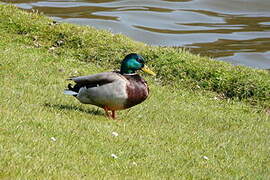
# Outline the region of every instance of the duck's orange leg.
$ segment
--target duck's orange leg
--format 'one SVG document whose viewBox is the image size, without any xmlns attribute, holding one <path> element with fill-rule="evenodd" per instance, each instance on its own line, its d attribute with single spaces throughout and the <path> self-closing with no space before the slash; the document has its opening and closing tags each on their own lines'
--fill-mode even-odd
<svg viewBox="0 0 270 180">
<path fill-rule="evenodd" d="M 109 113 L 110 109 L 106 106 L 103 108 L 106 114 L 109 118 L 115 119 L 116 117 L 116 115 L 115 110 L 111 110 L 113 112 L 111 114 L 110 111 Z"/>
<path fill-rule="evenodd" d="M 112 118 L 115 119 L 116 117 L 116 115 L 115 110 L 112 110 Z"/>
<path fill-rule="evenodd" d="M 109 114 L 109 110 L 107 106 L 106 106 L 103 108 L 107 116 L 110 118 L 112 117 L 110 113 Z"/>
</svg>

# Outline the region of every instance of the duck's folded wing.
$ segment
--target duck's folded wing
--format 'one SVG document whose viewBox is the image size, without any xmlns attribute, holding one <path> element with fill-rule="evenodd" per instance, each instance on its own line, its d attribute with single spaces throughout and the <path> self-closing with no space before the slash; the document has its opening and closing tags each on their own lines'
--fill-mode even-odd
<svg viewBox="0 0 270 180">
<path fill-rule="evenodd" d="M 105 73 L 100 73 L 86 76 L 72 77 L 67 80 L 72 80 L 78 84 L 95 84 L 95 83 L 99 84 L 99 83 L 103 84 L 110 83 L 118 79 L 119 79 L 119 74 L 118 76 L 116 72 L 103 72 Z"/>
</svg>

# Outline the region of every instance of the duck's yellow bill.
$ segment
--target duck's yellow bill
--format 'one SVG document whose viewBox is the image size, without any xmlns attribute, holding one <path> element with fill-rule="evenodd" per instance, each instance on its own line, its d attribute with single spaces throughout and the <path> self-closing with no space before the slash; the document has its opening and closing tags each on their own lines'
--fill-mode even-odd
<svg viewBox="0 0 270 180">
<path fill-rule="evenodd" d="M 150 74 L 154 76 L 156 76 L 156 74 L 145 65 L 144 66 L 142 69 L 142 71 L 143 71 Z"/>
</svg>

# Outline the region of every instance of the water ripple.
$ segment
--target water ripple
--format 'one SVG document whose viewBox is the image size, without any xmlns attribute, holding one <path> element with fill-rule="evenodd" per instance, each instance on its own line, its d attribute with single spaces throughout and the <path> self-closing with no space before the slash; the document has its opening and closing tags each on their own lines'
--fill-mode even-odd
<svg viewBox="0 0 270 180">
<path fill-rule="evenodd" d="M 34 9 L 53 17 L 58 20 L 85 25 L 89 25 L 104 29 L 108 29 L 115 33 L 123 33 L 137 40 L 145 42 L 152 45 L 171 46 L 183 46 L 191 49 L 193 52 L 218 58 L 236 64 L 242 64 L 259 68 L 270 68 L 270 57 L 268 56 L 270 51 L 270 0 L 257 0 L 256 2 L 252 0 L 225 0 L 150 0 L 143 0 L 139 1 L 133 0 L 14 0 L 11 2 L 24 9 Z"/>
</svg>

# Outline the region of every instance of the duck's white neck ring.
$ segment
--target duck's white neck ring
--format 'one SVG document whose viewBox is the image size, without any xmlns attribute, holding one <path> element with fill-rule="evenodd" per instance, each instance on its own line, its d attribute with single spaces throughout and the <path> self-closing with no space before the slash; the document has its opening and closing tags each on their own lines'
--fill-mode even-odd
<svg viewBox="0 0 270 180">
<path fill-rule="evenodd" d="M 122 75 L 137 75 L 137 73 L 125 73 Z"/>
</svg>

